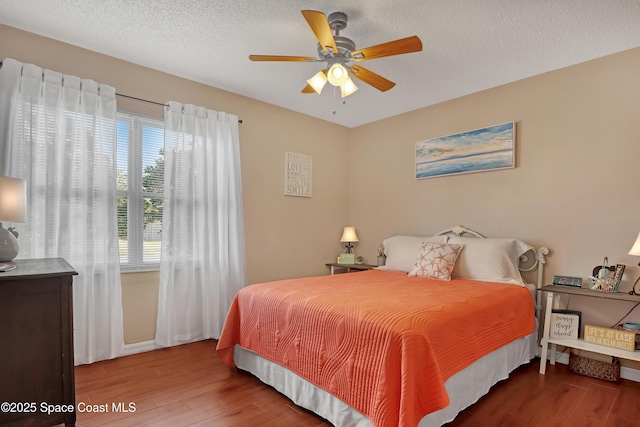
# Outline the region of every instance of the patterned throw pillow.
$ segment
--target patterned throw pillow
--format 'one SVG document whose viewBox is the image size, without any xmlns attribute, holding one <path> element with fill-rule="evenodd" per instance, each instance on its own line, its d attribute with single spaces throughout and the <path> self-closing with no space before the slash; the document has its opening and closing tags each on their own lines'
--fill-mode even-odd
<svg viewBox="0 0 640 427">
<path fill-rule="evenodd" d="M 451 274 L 454 268 L 456 260 L 464 245 L 457 244 L 433 243 L 424 242 L 415 262 L 413 269 L 408 274 L 409 276 L 426 277 L 447 281 L 451 280 Z"/>
</svg>

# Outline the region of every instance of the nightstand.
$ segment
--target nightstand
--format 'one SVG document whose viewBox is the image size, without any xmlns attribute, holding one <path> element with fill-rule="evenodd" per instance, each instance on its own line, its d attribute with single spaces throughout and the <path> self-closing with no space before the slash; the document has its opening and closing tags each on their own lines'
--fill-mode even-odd
<svg viewBox="0 0 640 427">
<path fill-rule="evenodd" d="M 330 274 L 332 275 L 336 274 L 337 270 L 344 269 L 346 273 L 352 272 L 363 271 L 372 269 L 378 266 L 373 265 L 365 264 L 347 264 L 331 263 L 327 263 L 326 266 L 330 268 Z"/>
<path fill-rule="evenodd" d="M 559 294 L 566 294 L 584 297 L 597 298 L 622 301 L 629 303 L 640 303 L 640 297 L 626 293 L 612 293 L 596 291 L 586 288 L 577 288 L 566 286 L 547 285 L 540 289 L 547 294 L 543 334 L 541 342 L 541 347 L 540 374 L 545 374 L 547 359 L 547 354 L 550 350 L 550 363 L 555 365 L 556 351 L 556 345 L 560 345 L 572 348 L 590 351 L 635 361 L 640 361 L 640 352 L 619 349 L 600 345 L 587 342 L 582 339 L 554 339 L 550 338 L 550 320 L 552 309 L 554 293 Z"/>
</svg>

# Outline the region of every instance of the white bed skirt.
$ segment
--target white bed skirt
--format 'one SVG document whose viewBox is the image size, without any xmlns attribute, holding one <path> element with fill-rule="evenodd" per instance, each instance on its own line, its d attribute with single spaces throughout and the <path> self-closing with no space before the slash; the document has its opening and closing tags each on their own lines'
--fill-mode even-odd
<svg viewBox="0 0 640 427">
<path fill-rule="evenodd" d="M 451 377 L 445 384 L 451 402 L 447 407 L 425 416 L 417 427 L 438 427 L 453 420 L 459 412 L 471 405 L 488 392 L 491 387 L 499 381 L 508 378 L 509 373 L 523 364 L 527 363 L 537 355 L 537 332 L 515 341 L 480 359 L 470 366 Z M 234 360 L 238 368 L 251 373 L 289 398 L 297 405 L 310 410 L 324 418 L 336 426 L 343 427 L 372 427 L 369 419 L 329 393 L 305 380 L 283 367 L 237 345 L 234 348 Z"/>
</svg>

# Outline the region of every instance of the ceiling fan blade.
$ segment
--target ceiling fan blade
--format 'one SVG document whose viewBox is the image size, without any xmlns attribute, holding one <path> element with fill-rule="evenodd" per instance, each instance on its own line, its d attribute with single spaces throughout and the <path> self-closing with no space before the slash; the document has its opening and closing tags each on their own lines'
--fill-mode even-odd
<svg viewBox="0 0 640 427">
<path fill-rule="evenodd" d="M 301 12 L 312 30 L 324 52 L 327 52 L 327 47 L 331 47 L 336 54 L 338 50 L 328 21 L 326 16 L 324 13 L 310 10 L 302 10 Z"/>
<path fill-rule="evenodd" d="M 266 55 L 265 55 L 249 55 L 249 59 L 253 61 L 275 61 L 298 62 L 313 62 L 317 59 L 313 57 L 293 56 Z"/>
<path fill-rule="evenodd" d="M 405 38 L 358 50 L 352 52 L 352 55 L 357 62 L 372 59 L 408 53 L 420 51 L 422 50 L 422 43 L 418 36 L 413 36 Z"/>
<path fill-rule="evenodd" d="M 383 92 L 388 90 L 394 87 L 395 83 L 377 74 L 357 65 L 353 65 L 349 71 L 353 76 Z"/>
<path fill-rule="evenodd" d="M 302 89 L 301 93 L 318 93 L 308 84 Z"/>
</svg>

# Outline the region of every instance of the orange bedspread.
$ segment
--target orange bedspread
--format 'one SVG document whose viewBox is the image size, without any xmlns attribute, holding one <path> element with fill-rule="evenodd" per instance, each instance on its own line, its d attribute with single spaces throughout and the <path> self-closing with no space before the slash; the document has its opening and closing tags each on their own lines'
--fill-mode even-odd
<svg viewBox="0 0 640 427">
<path fill-rule="evenodd" d="M 532 333 L 534 329 L 534 309 L 530 292 L 522 286 L 455 279 L 449 282 L 412 277 L 396 272 L 372 270 L 364 272 L 279 281 L 254 285 L 242 289 L 234 299 L 216 350 L 222 360 L 233 367 L 233 345 L 237 344 L 283 366 L 334 395 L 368 417 L 375 426 L 415 427 L 424 415 L 447 406 L 449 401 L 444 385 L 447 379 L 479 358 L 516 339 Z"/>
</svg>

